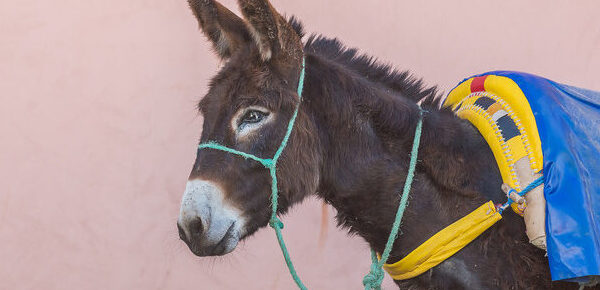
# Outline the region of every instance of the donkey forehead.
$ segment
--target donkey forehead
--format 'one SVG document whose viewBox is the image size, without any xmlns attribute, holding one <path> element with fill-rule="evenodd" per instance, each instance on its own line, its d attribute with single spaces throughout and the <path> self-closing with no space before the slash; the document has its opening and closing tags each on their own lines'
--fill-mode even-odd
<svg viewBox="0 0 600 290">
<path fill-rule="evenodd" d="M 281 98 L 285 96 L 285 91 L 289 91 L 293 93 L 292 89 L 288 87 L 290 83 L 264 66 L 258 67 L 250 67 L 226 66 L 213 78 L 210 84 L 208 93 L 200 102 L 198 107 L 202 113 L 213 112 L 219 108 L 222 113 L 224 107 L 230 109 L 226 111 L 235 111 L 243 106 L 256 105 L 266 106 L 269 109 L 276 109 L 281 103 Z"/>
<path fill-rule="evenodd" d="M 231 80 L 252 82 L 254 84 L 261 85 L 265 82 L 270 82 L 276 75 L 269 64 L 260 60 L 256 49 L 246 48 L 238 51 L 220 67 L 218 74 L 213 78 L 212 83 L 216 84 L 223 81 L 227 81 Z"/>
</svg>

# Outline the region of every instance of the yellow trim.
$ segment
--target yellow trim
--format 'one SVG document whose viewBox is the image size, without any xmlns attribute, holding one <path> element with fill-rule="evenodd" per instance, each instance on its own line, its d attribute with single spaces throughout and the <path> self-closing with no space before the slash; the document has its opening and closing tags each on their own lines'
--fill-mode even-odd
<svg viewBox="0 0 600 290">
<path fill-rule="evenodd" d="M 466 216 L 460 219 L 437 233 L 422 244 L 401 260 L 393 264 L 385 264 L 383 267 L 394 280 L 402 280 L 415 277 L 427 271 L 445 260 L 467 245 L 503 217 L 497 212 L 493 202 L 489 201 L 478 208 Z"/>
<path fill-rule="evenodd" d="M 449 93 L 445 101 L 444 102 L 443 107 L 446 107 L 452 105 L 454 109 L 459 102 L 466 96 L 467 96 L 471 93 L 471 89 L 470 89 L 473 78 L 471 78 L 467 80 L 460 84 Z"/>
<path fill-rule="evenodd" d="M 506 141 L 507 144 L 511 150 L 512 157 L 515 162 L 523 157 L 527 156 L 527 153 L 525 147 L 521 138 L 521 136 L 516 136 L 511 139 Z"/>
<path fill-rule="evenodd" d="M 465 104 L 457 114 L 461 118 L 466 119 L 474 125 L 480 132 L 490 147 L 498 165 L 502 178 L 507 184 L 513 188 L 516 188 L 516 176 L 511 172 L 509 163 L 504 153 L 506 150 L 505 145 L 499 141 L 503 139 L 497 135 L 501 134 L 494 123 L 484 117 L 485 116 L 492 118 L 480 108 L 476 106 L 471 106 Z"/>
<path fill-rule="evenodd" d="M 532 169 L 536 172 L 541 171 L 543 166 L 543 158 L 540 140 L 536 122 L 527 99 L 523 92 L 513 80 L 507 77 L 492 75 L 488 75 L 485 81 L 484 86 L 485 90 L 497 96 L 501 96 L 503 100 L 507 102 L 521 122 L 526 134 L 524 135 L 530 143 L 531 147 L 529 150 L 533 156 L 530 159 Z M 523 140 L 525 144 L 527 140 Z"/>
<path fill-rule="evenodd" d="M 540 139 L 535 120 L 527 99 L 517 84 L 511 79 L 507 77 L 494 75 L 487 75 L 484 82 L 484 92 L 471 92 L 471 84 L 474 78 L 466 80 L 449 93 L 448 97 L 443 106 L 451 106 L 457 115 L 462 118 L 467 119 L 476 126 L 491 148 L 498 165 L 504 183 L 517 190 L 522 190 L 514 167 L 516 161 L 523 157 L 528 157 L 532 172 L 538 172 L 542 170 L 543 162 Z M 485 111 L 472 104 L 482 95 L 494 99 L 511 118 L 518 128 L 520 135 L 509 140 L 504 140 L 491 116 Z M 519 214 L 523 215 L 523 208 L 527 205 L 518 206 L 512 203 L 513 210 Z M 456 109 L 460 103 L 462 107 Z"/>
<path fill-rule="evenodd" d="M 529 157 L 531 167 L 534 172 L 538 172 L 542 170 L 543 164 L 543 157 L 539 135 L 536 122 L 527 99 L 518 85 L 511 79 L 507 77 L 494 75 L 487 75 L 484 84 L 484 90 L 496 96 L 501 96 L 501 102 L 505 102 L 511 109 L 510 116 L 519 120 L 518 126 L 521 133 L 522 143 L 526 153 Z M 471 93 L 471 84 L 474 78 L 470 78 L 460 84 L 449 93 L 443 105 L 445 107 L 452 106 L 453 111 L 459 103 L 466 104 L 466 99 Z"/>
</svg>

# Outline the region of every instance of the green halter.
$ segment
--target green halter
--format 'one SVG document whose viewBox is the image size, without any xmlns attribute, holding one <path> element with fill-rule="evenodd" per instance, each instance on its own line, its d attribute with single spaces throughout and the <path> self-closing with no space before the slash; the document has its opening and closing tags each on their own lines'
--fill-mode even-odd
<svg viewBox="0 0 600 290">
<path fill-rule="evenodd" d="M 304 84 L 305 70 L 305 61 L 303 58 L 302 67 L 297 92 L 299 99 L 294 112 L 288 124 L 286 133 L 273 158 L 269 159 L 260 158 L 252 154 L 247 153 L 224 146 L 212 141 L 200 144 L 198 148 L 203 149 L 207 148 L 224 151 L 233 154 L 238 155 L 246 159 L 251 159 L 260 163 L 269 170 L 272 179 L 271 190 L 271 200 L 272 210 L 269 225 L 275 230 L 278 241 L 289 271 L 292 277 L 299 288 L 305 290 L 307 289 L 296 272 L 292 262 L 281 232 L 284 226 L 282 221 L 277 217 L 278 199 L 278 192 L 276 172 L 276 164 L 282 152 L 285 148 L 292 132 L 302 98 L 302 93 Z M 414 137 L 409 168 L 400 203 L 390 235 L 380 260 L 372 249 L 372 260 L 371 271 L 364 277 L 363 282 L 365 289 L 380 289 L 384 274 L 382 268 L 390 254 L 394 242 L 397 237 L 401 219 L 407 204 L 409 194 L 414 175 L 417 159 L 418 150 L 422 127 L 422 118 L 423 110 L 421 110 Z"/>
<path fill-rule="evenodd" d="M 300 289 L 307 289 L 296 272 L 285 244 L 281 231 L 283 227 L 283 222 L 277 217 L 278 199 L 278 192 L 276 172 L 276 165 L 279 158 L 286 146 L 292 131 L 298 112 L 301 101 L 304 82 L 305 70 L 305 61 L 303 58 L 302 67 L 297 92 L 299 99 L 294 112 L 288 124 L 286 133 L 282 141 L 273 158 L 269 159 L 261 158 L 251 154 L 240 151 L 224 146 L 212 141 L 200 144 L 198 148 L 200 149 L 209 148 L 223 151 L 241 156 L 247 159 L 251 159 L 260 163 L 269 170 L 272 179 L 271 192 L 271 197 L 272 211 L 269 225 L 275 230 L 278 241 L 291 275 Z"/>
</svg>

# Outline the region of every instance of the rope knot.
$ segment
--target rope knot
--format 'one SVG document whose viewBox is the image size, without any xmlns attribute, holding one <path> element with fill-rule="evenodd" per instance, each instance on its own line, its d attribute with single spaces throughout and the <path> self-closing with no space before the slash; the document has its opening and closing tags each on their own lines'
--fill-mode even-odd
<svg viewBox="0 0 600 290">
<path fill-rule="evenodd" d="M 264 166 L 269 169 L 273 167 L 274 167 L 275 163 L 273 159 L 263 159 L 261 162 L 263 165 Z"/>
<path fill-rule="evenodd" d="M 283 229 L 284 225 L 283 222 L 277 217 L 275 216 L 271 218 L 269 222 L 270 227 L 274 228 Z"/>
<path fill-rule="evenodd" d="M 363 284 L 367 290 L 376 289 L 380 289 L 384 276 L 384 272 L 382 268 L 378 268 L 377 266 L 373 265 L 372 264 L 370 272 L 366 275 L 364 276 L 363 280 Z"/>
</svg>

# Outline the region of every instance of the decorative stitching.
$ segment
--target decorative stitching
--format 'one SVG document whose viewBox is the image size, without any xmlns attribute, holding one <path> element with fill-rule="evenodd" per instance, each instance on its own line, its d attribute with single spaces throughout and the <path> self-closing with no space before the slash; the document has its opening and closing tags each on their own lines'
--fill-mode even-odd
<svg viewBox="0 0 600 290">
<path fill-rule="evenodd" d="M 456 113 L 469 110 L 473 111 L 477 114 L 481 116 L 491 125 L 492 129 L 496 136 L 496 138 L 499 142 L 502 150 L 503 156 L 508 166 L 509 170 L 509 178 L 513 180 L 515 184 L 516 189 L 519 190 L 521 189 L 519 181 L 514 166 L 514 160 L 512 157 L 512 153 L 508 144 L 504 139 L 502 135 L 501 131 L 496 122 L 494 122 L 491 115 L 487 113 L 487 111 L 480 107 L 473 104 L 462 106 Z M 477 92 L 470 95 L 464 99 L 468 99 L 472 97 L 478 97 L 486 92 Z M 509 107 L 504 109 L 510 114 L 511 111 Z"/>
<path fill-rule="evenodd" d="M 520 119 L 514 112 L 510 106 L 506 101 L 494 94 L 486 91 L 479 91 L 468 95 L 467 98 L 483 96 L 491 98 L 500 104 L 508 114 L 513 120 L 517 126 L 521 134 L 521 140 L 530 163 L 530 166 L 534 172 L 534 169 L 538 167 L 533 154 L 533 149 L 529 141 L 528 135 L 522 124 Z"/>
</svg>

